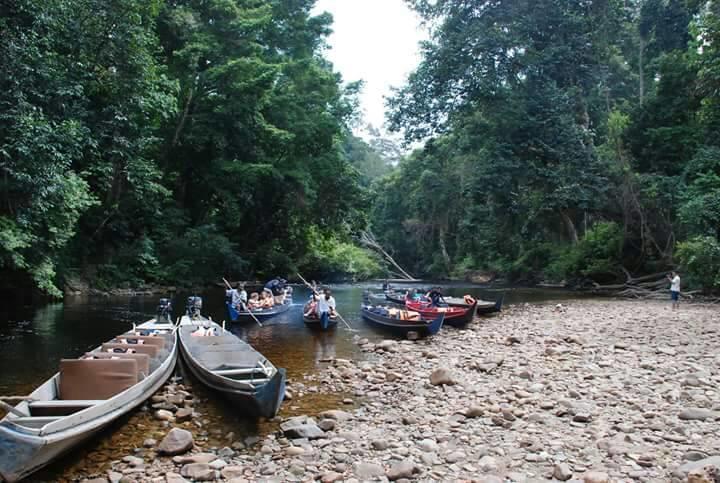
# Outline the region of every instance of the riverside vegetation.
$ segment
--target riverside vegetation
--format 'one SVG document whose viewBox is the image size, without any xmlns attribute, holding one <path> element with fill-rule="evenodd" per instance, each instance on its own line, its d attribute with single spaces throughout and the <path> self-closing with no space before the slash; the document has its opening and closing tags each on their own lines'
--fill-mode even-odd
<svg viewBox="0 0 720 483">
<path fill-rule="evenodd" d="M 203 283 L 224 275 L 243 280 L 299 271 L 317 279 L 337 275 L 358 279 L 383 273 L 380 261 L 353 241 L 368 226 L 386 249 L 413 274 L 446 277 L 490 270 L 516 281 L 590 279 L 603 283 L 681 265 L 685 282 L 708 291 L 720 286 L 720 4 L 717 0 L 533 1 L 407 0 L 432 30 L 418 67 L 388 102 L 390 127 L 425 145 L 406 156 L 376 131 L 368 143 L 350 134 L 358 118 L 358 82 L 344 82 L 323 55 L 332 23 L 330 15 L 313 13 L 314 0 L 142 0 L 21 0 L 3 3 L 0 13 L 0 237 L 0 269 L 7 284 L 24 280 L 55 296 L 64 278 L 82 276 L 100 289 L 125 285 Z"/>
<path fill-rule="evenodd" d="M 415 341 L 354 338 L 365 356 L 357 360 L 334 359 L 290 381 L 291 396 L 269 433 L 250 438 L 220 432 L 219 441 L 209 442 L 201 406 L 186 386 L 173 382 L 151 400 L 155 417 L 163 427 L 142 427 L 146 439 L 131 455 L 116 455 L 100 474 L 85 474 L 92 482 L 143 481 L 178 483 L 185 481 L 422 481 L 474 481 L 482 483 L 568 481 L 589 483 L 664 482 L 713 483 L 720 472 L 720 441 L 716 436 L 720 413 L 719 395 L 720 373 L 720 334 L 715 306 L 690 305 L 672 312 L 666 303 L 643 301 L 572 301 L 556 304 L 516 306 L 496 317 L 476 321 L 463 330 L 444 329 L 441 336 Z M 338 394 L 337 408 L 316 408 L 317 413 L 291 416 L 294 406 L 319 393 Z"/>
</svg>

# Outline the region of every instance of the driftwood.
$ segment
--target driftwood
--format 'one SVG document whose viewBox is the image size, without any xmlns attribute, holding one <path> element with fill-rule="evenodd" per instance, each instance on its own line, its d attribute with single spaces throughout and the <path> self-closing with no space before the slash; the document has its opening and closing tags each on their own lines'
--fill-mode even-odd
<svg viewBox="0 0 720 483">
<path fill-rule="evenodd" d="M 603 285 L 594 283 L 592 291 L 598 293 L 628 298 L 649 299 L 663 299 L 668 297 L 669 280 L 667 278 L 667 272 L 660 272 L 637 277 L 632 276 L 628 270 L 623 267 L 620 267 L 627 277 L 625 283 Z M 692 298 L 694 292 L 684 292 L 680 295 L 685 298 Z"/>
<path fill-rule="evenodd" d="M 371 232 L 367 231 L 362 231 L 360 237 L 360 242 L 364 245 L 378 252 L 394 267 L 399 271 L 403 278 L 409 281 L 415 281 L 417 279 L 404 270 L 382 247 Z"/>
</svg>

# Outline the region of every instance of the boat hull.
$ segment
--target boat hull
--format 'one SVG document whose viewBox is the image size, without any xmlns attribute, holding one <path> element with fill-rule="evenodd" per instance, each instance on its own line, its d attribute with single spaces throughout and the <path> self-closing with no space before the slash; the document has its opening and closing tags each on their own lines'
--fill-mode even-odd
<svg viewBox="0 0 720 483">
<path fill-rule="evenodd" d="M 245 322 L 254 321 L 254 317 L 259 320 L 266 320 L 286 312 L 292 307 L 292 301 L 289 301 L 282 304 L 278 305 L 266 310 L 261 310 L 249 312 L 245 311 L 239 311 L 234 308 L 231 303 L 226 302 L 226 306 L 229 318 L 233 322 Z"/>
<path fill-rule="evenodd" d="M 7 417 L 0 422 L 0 481 L 11 483 L 22 479 L 47 465 L 63 454 L 89 439 L 117 419 L 137 407 L 159 390 L 174 370 L 178 353 L 178 344 L 176 338 L 172 349 L 160 366 L 142 381 L 103 403 L 70 416 L 57 423 L 68 427 L 53 432 L 50 424 L 47 429 L 33 430 L 14 424 Z M 45 386 L 56 383 L 57 374 L 36 390 L 31 396 L 43 391 Z"/>
<path fill-rule="evenodd" d="M 463 327 L 473 320 L 477 304 L 477 302 L 463 311 L 454 311 L 449 314 L 445 312 L 445 324 L 455 327 Z M 428 318 L 435 317 L 442 312 L 437 309 L 439 308 L 422 307 L 422 304 L 409 302 L 405 305 L 410 309 L 419 312 L 423 318 Z M 454 309 L 459 309 L 459 306 Z M 453 309 L 452 307 L 448 308 Z"/>
<path fill-rule="evenodd" d="M 309 317 L 303 316 L 303 321 L 307 327 L 313 329 L 322 330 L 321 324 L 319 318 L 313 317 Z M 330 318 L 328 322 L 328 326 L 326 330 L 332 329 L 336 327 L 338 323 L 337 318 Z"/>
<path fill-rule="evenodd" d="M 414 331 L 423 336 L 435 335 L 441 329 L 446 317 L 441 314 L 431 321 L 425 320 L 421 322 L 415 321 L 406 321 L 384 316 L 363 308 L 362 313 L 363 319 L 372 324 L 397 334 L 405 335 L 409 332 Z"/>
<path fill-rule="evenodd" d="M 250 418 L 264 417 L 269 419 L 276 415 L 284 398 L 286 383 L 286 370 L 278 367 L 270 380 L 261 385 L 255 386 L 216 374 L 207 367 L 200 363 L 184 341 L 184 335 L 180 335 L 180 341 L 181 354 L 185 365 L 196 378 L 205 386 L 215 391 L 227 400 L 236 405 L 241 409 L 243 416 Z M 261 357 L 250 345 L 238 338 L 239 342 Z"/>
</svg>

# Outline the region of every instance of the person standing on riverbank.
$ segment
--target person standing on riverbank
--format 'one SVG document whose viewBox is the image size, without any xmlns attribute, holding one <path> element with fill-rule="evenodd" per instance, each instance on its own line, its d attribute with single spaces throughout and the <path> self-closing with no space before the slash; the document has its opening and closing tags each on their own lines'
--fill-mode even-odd
<svg viewBox="0 0 720 483">
<path fill-rule="evenodd" d="M 673 270 L 667 277 L 671 284 L 670 289 L 672 305 L 672 310 L 675 310 L 679 308 L 679 304 L 680 286 L 681 280 L 679 274 Z"/>
<path fill-rule="evenodd" d="M 334 314 L 336 307 L 336 303 L 330 289 L 325 289 L 324 294 L 319 297 L 318 298 L 316 309 L 318 316 L 320 320 L 322 329 L 326 330 L 329 324 L 329 317 Z"/>
</svg>

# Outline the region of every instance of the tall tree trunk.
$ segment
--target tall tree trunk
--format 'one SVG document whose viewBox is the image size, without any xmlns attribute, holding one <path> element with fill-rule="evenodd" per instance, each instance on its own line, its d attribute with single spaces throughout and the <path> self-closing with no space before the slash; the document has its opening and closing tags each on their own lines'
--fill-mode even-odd
<svg viewBox="0 0 720 483">
<path fill-rule="evenodd" d="M 571 218 L 565 210 L 560 210 L 560 214 L 565 225 L 570 239 L 573 244 L 577 244 L 579 242 L 579 238 L 577 232 L 577 230 Z"/>
<path fill-rule="evenodd" d="M 640 36 L 638 57 L 639 59 L 639 100 L 641 106 L 644 101 L 644 51 L 645 45 L 642 36 Z"/>
<path fill-rule="evenodd" d="M 439 244 L 441 252 L 447 271 L 449 272 L 451 265 L 451 261 L 447 250 L 445 238 L 446 234 L 446 229 L 443 227 L 439 227 Z"/>
</svg>

